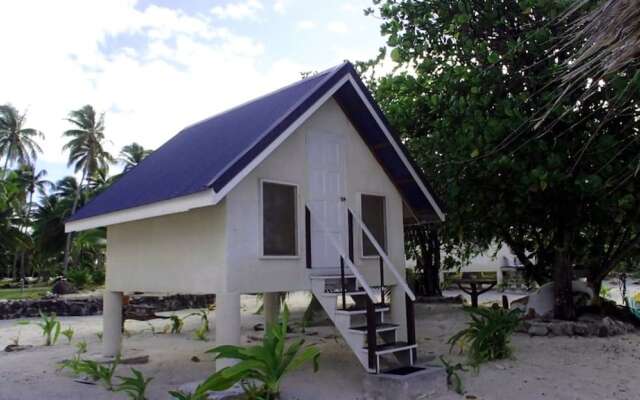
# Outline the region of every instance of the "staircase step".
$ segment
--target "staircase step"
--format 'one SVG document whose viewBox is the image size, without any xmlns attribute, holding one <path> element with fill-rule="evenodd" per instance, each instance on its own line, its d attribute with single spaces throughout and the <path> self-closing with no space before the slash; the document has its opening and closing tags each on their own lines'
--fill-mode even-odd
<svg viewBox="0 0 640 400">
<path fill-rule="evenodd" d="M 364 290 L 362 291 L 347 291 L 344 295 L 351 296 L 359 296 L 368 294 Z M 341 296 L 342 292 L 340 291 L 331 291 L 327 292 L 325 292 L 321 295 L 328 297 L 333 296 Z"/>
<path fill-rule="evenodd" d="M 412 345 L 406 342 L 396 342 L 394 343 L 389 343 L 377 346 L 376 349 L 375 354 L 379 356 L 380 355 L 386 354 L 413 349 L 417 349 L 417 343 Z M 364 347 L 361 351 L 368 352 L 368 348 Z"/>
<path fill-rule="evenodd" d="M 329 274 L 327 275 L 310 275 L 310 279 L 315 280 L 321 280 L 336 279 L 340 279 L 343 277 L 339 274 Z M 356 275 L 346 274 L 345 275 L 345 279 L 354 279 Z"/>
<path fill-rule="evenodd" d="M 367 310 L 366 307 L 361 307 L 353 306 L 346 309 L 336 309 L 336 314 L 357 315 L 366 314 Z M 386 312 L 390 310 L 390 308 L 388 305 L 376 304 L 375 309 L 376 312 Z"/>
<path fill-rule="evenodd" d="M 387 323 L 379 323 L 376 327 L 376 332 L 380 332 L 393 331 L 397 329 L 398 329 L 399 325 L 395 324 Z M 361 326 L 351 327 L 350 330 L 351 332 L 365 334 L 367 333 L 367 325 L 365 325 Z"/>
</svg>

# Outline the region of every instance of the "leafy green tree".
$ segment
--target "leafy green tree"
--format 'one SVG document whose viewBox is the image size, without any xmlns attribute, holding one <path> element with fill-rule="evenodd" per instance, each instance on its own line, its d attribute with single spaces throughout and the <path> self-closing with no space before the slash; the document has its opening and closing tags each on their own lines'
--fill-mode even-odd
<svg viewBox="0 0 640 400">
<path fill-rule="evenodd" d="M 135 142 L 128 145 L 124 146 L 120 152 L 119 157 L 119 161 L 124 164 L 124 171 L 122 172 L 127 172 L 136 166 L 145 158 L 150 154 L 151 154 L 152 150 L 146 149 L 142 146 Z"/>
<path fill-rule="evenodd" d="M 44 135 L 39 131 L 35 129 L 25 127 L 26 119 L 26 113 L 20 114 L 18 110 L 10 104 L 0 105 L 0 156 L 5 156 L 5 161 L 3 169 L 7 173 L 7 168 L 11 162 L 17 161 L 23 164 L 31 164 L 36 157 L 42 150 L 37 142 L 38 138 L 43 139 Z"/>
<path fill-rule="evenodd" d="M 64 132 L 64 136 L 71 139 L 62 149 L 69 151 L 68 165 L 73 166 L 76 173 L 81 172 L 81 178 L 78 184 L 71 211 L 72 215 L 77 209 L 81 196 L 81 192 L 86 179 L 95 175 L 99 169 L 108 170 L 109 164 L 114 162 L 114 158 L 104 149 L 105 138 L 104 129 L 104 114 L 98 115 L 91 105 L 86 105 L 80 109 L 71 111 L 67 120 L 74 127 Z M 66 240 L 64 260 L 64 273 L 68 268 L 72 236 L 69 232 Z"/>
<path fill-rule="evenodd" d="M 381 32 L 386 35 L 391 57 L 400 69 L 378 79 L 372 74 L 369 84 L 392 124 L 447 204 L 448 214 L 440 235 L 445 246 L 463 251 L 486 248 L 493 242 L 506 243 L 514 251 L 532 278 L 541 283 L 553 279 L 556 284 L 555 316 L 570 319 L 576 316 L 570 291 L 574 267 L 587 267 L 591 283 L 596 288 L 604 275 L 638 251 L 639 235 L 637 176 L 632 174 L 640 151 L 637 141 L 629 141 L 629 131 L 638 117 L 637 110 L 624 114 L 608 115 L 605 101 L 630 85 L 638 93 L 638 81 L 621 74 L 579 103 L 580 93 L 567 93 L 559 102 L 552 81 L 572 51 L 554 53 L 554 39 L 567 30 L 566 21 L 558 19 L 570 2 L 550 0 L 517 0 L 453 1 L 446 0 L 402 1 L 375 1 L 377 13 L 382 20 Z M 536 123 L 546 110 L 552 123 L 537 132 Z M 363 70 L 374 65 L 376 61 L 359 65 Z"/>
</svg>

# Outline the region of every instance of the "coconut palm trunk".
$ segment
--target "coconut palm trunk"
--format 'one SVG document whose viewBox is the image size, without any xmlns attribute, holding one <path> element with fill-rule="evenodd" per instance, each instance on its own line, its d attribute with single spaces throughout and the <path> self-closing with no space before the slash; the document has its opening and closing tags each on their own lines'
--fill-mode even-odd
<svg viewBox="0 0 640 400">
<path fill-rule="evenodd" d="M 70 254 L 72 242 L 72 232 L 68 232 L 66 236 L 64 257 L 63 270 L 63 275 L 66 276 L 68 272 L 68 268 L 70 259 Z M 71 211 L 71 215 L 75 214 L 78 206 L 81 195 L 81 190 L 83 182 L 86 178 L 87 174 L 86 168 L 84 168 L 81 179 L 77 187 L 75 196 Z"/>
</svg>

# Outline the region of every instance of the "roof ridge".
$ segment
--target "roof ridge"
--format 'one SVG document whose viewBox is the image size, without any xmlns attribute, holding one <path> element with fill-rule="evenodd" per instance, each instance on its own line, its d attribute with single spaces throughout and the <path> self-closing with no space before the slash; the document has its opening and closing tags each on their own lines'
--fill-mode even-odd
<svg viewBox="0 0 640 400">
<path fill-rule="evenodd" d="M 326 82 L 333 77 L 335 73 L 341 70 L 346 66 L 351 64 L 347 61 L 313 76 L 317 77 L 323 74 L 327 75 L 319 81 L 309 92 L 288 109 L 275 121 L 270 125 L 241 153 L 235 157 L 221 170 L 209 180 L 206 187 L 212 187 L 215 181 L 223 175 L 239 160 L 249 152 L 267 135 L 272 131 L 274 127 L 281 123 L 285 119 L 296 109 L 302 104 L 322 86 Z M 274 94 L 278 92 L 278 91 L 271 93 Z M 289 88 L 292 85 L 288 85 Z"/>
<path fill-rule="evenodd" d="M 185 130 L 205 122 L 222 116 L 233 111 L 258 101 L 276 94 L 307 81 L 318 78 L 322 75 L 327 74 L 333 70 L 341 68 L 345 63 L 344 63 L 331 67 L 315 74 L 291 83 L 272 91 L 251 99 L 219 112 L 219 113 L 213 115 L 186 126 L 181 131 Z"/>
</svg>

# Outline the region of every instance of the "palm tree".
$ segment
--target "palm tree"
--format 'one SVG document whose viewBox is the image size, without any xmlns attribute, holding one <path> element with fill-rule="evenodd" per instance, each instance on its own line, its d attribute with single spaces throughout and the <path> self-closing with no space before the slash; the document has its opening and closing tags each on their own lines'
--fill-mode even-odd
<svg viewBox="0 0 640 400">
<path fill-rule="evenodd" d="M 25 208 L 23 212 L 21 232 L 24 237 L 30 239 L 25 241 L 25 245 L 20 253 L 20 271 L 21 287 L 24 288 L 25 262 L 25 254 L 28 247 L 33 248 L 33 242 L 28 230 L 31 225 L 32 219 L 33 195 L 36 190 L 41 194 L 45 194 L 48 187 L 53 187 L 52 183 L 44 178 L 47 174 L 47 170 L 42 170 L 36 173 L 33 165 L 23 164 L 18 170 L 18 178 L 26 196 L 25 200 Z"/>
<path fill-rule="evenodd" d="M 122 172 L 127 172 L 137 165 L 153 151 L 146 148 L 135 142 L 128 145 L 124 146 L 120 152 L 119 157 L 119 161 L 124 164 L 124 171 Z"/>
<path fill-rule="evenodd" d="M 36 129 L 23 127 L 26 122 L 26 113 L 20 114 L 16 108 L 9 104 L 0 105 L 0 155 L 5 156 L 5 161 L 3 170 L 6 171 L 10 163 L 14 161 L 18 161 L 23 164 L 30 164 L 35 160 L 37 153 L 41 153 L 42 150 L 36 141 L 37 137 L 43 139 L 44 135 Z"/>
<path fill-rule="evenodd" d="M 86 105 L 80 109 L 72 111 L 67 119 L 74 127 L 64 132 L 63 136 L 70 138 L 70 141 L 64 145 L 63 150 L 69 150 L 68 166 L 73 166 L 76 173 L 81 172 L 81 178 L 78 184 L 71 212 L 72 216 L 75 213 L 80 199 L 83 185 L 86 179 L 94 175 L 98 169 L 103 169 L 108 170 L 109 164 L 114 162 L 114 158 L 105 150 L 103 146 L 105 141 L 104 128 L 104 114 L 97 115 L 94 109 L 91 105 Z M 69 262 L 69 256 L 71 245 L 71 234 L 69 233 L 66 240 L 64 262 L 64 273 L 66 274 Z"/>
</svg>

